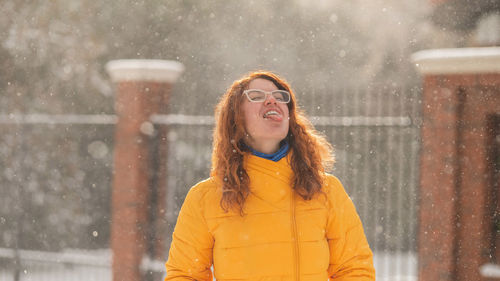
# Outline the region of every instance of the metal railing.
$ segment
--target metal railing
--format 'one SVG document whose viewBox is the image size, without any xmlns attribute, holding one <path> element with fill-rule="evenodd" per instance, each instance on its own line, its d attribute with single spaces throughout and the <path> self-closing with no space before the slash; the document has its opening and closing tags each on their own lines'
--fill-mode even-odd
<svg viewBox="0 0 500 281">
<path fill-rule="evenodd" d="M 90 251 L 86 250 L 75 250 L 59 252 L 53 252 L 0 248 L 0 277 L 0 281 L 29 281 L 27 280 L 40 281 L 46 280 L 55 281 L 80 280 L 107 281 L 111 281 L 111 250 L 105 250 Z M 141 268 L 144 274 L 149 273 L 153 273 L 161 275 L 164 273 L 164 261 L 152 260 L 145 256 L 142 261 Z"/>
<path fill-rule="evenodd" d="M 407 105 L 404 98 L 393 95 L 388 98 L 374 98 L 370 101 L 365 100 L 372 97 L 367 94 L 363 98 L 361 92 L 345 92 L 337 99 L 313 100 L 312 103 L 321 104 L 323 108 L 338 108 L 335 115 L 328 115 L 318 109 L 317 115 L 309 117 L 318 130 L 334 145 L 337 161 L 333 173 L 341 180 L 355 204 L 363 223 L 368 240 L 374 253 L 378 280 L 416 280 L 417 261 L 416 256 L 418 157 L 420 143 L 418 101 Z M 211 156 L 211 138 L 214 121 L 213 116 L 203 115 L 196 116 L 177 114 L 151 116 L 150 122 L 153 127 L 168 126 L 168 146 L 167 173 L 167 219 L 169 232 L 173 231 L 179 209 L 189 188 L 197 182 L 207 177 L 209 173 Z M 117 115 L 92 115 L 0 114 L 0 123 L 15 131 L 6 130 L 7 134 L 20 132 L 30 134 L 34 128 L 47 126 L 61 133 L 57 126 L 61 125 L 62 134 L 68 129 L 78 131 L 80 127 L 72 129 L 72 125 L 88 126 L 94 130 L 82 130 L 88 132 L 106 128 L 106 145 L 112 146 L 109 131 L 117 121 Z M 19 255 L 21 280 L 57 280 L 54 276 L 65 275 L 64 280 L 110 280 L 109 260 L 95 270 L 103 270 L 102 277 L 89 278 L 89 262 L 85 261 L 80 264 L 76 259 L 70 262 L 58 256 L 51 260 L 49 255 L 42 255 L 45 262 L 31 259 L 28 251 Z M 8 258 L 4 257 L 0 263 L 0 281 L 3 281 L 4 272 L 12 272 L 13 265 L 12 252 Z M 145 261 L 149 270 L 163 270 L 163 261 Z M 29 279 L 35 271 L 46 272 L 53 270 L 53 276 L 48 277 L 39 276 L 35 279 Z M 68 139 L 63 141 L 86 142 L 96 142 L 95 137 Z M 111 176 L 111 162 L 93 169 L 108 169 Z M 57 269 L 47 269 L 47 263 Z M 33 149 L 29 144 L 24 149 Z M 45 134 L 50 135 L 50 129 Z"/>
</svg>

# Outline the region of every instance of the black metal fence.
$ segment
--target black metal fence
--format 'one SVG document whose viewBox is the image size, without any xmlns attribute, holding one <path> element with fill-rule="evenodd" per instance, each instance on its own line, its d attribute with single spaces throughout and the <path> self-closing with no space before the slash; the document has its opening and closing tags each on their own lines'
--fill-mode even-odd
<svg viewBox="0 0 500 281">
<path fill-rule="evenodd" d="M 6 248 L 0 258 L 0 280 L 66 280 L 110 280 L 109 261 L 95 256 L 67 261 L 66 248 L 96 249 L 109 248 L 110 196 L 112 165 L 113 131 L 116 117 L 112 115 L 12 115 L 0 115 L 0 150 L 2 171 L 0 185 L 0 247 Z M 420 106 L 418 90 L 410 89 L 382 88 L 378 90 L 358 90 L 311 96 L 304 107 L 317 129 L 323 133 L 334 146 L 337 162 L 332 173 L 339 177 L 355 204 L 363 222 L 368 240 L 374 252 L 378 280 L 416 280 L 416 261 L 417 199 Z M 189 188 L 209 175 L 213 117 L 173 114 L 165 116 L 153 116 L 151 122 L 157 126 L 169 126 L 168 141 L 169 145 L 168 174 L 167 218 L 170 235 L 175 225 L 178 211 Z M 28 251 L 11 252 L 13 248 L 39 250 L 37 259 L 29 258 Z M 155 270 L 161 271 L 161 263 L 154 262 Z"/>
</svg>

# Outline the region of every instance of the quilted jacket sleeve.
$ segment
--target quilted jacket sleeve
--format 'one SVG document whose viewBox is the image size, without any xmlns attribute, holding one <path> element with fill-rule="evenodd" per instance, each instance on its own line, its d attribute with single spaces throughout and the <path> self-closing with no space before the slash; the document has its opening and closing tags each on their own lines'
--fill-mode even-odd
<svg viewBox="0 0 500 281">
<path fill-rule="evenodd" d="M 357 213 L 354 205 L 337 178 L 332 176 L 327 179 L 328 187 L 328 193 L 330 205 L 330 211 L 327 223 L 327 237 L 329 245 L 330 257 L 328 272 L 330 280 L 343 281 L 362 281 L 375 280 L 375 270 L 373 264 L 373 255 L 368 244 L 361 221 Z"/>
<path fill-rule="evenodd" d="M 212 236 L 209 232 L 202 210 L 203 206 L 203 198 L 205 191 L 199 186 L 194 186 L 188 193 L 180 211 L 174 231 L 168 259 L 166 263 L 167 274 L 165 280 L 207 280 L 212 280 L 211 266 L 213 261 L 212 252 L 214 241 Z"/>
</svg>

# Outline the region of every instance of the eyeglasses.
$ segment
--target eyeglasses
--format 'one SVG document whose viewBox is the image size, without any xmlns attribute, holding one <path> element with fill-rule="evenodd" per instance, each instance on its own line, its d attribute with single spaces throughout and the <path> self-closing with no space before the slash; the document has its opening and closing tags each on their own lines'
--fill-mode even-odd
<svg viewBox="0 0 500 281">
<path fill-rule="evenodd" d="M 259 89 L 249 89 L 242 92 L 245 94 L 250 102 L 264 102 L 267 98 L 267 94 L 272 95 L 276 102 L 281 103 L 289 103 L 291 99 L 290 94 L 289 92 L 282 90 L 276 90 L 269 92 L 264 91 Z"/>
</svg>

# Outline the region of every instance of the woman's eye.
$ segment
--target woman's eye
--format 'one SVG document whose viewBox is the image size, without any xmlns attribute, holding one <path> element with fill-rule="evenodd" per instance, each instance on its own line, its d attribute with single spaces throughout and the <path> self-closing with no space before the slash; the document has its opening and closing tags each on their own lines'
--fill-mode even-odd
<svg viewBox="0 0 500 281">
<path fill-rule="evenodd" d="M 253 92 L 249 93 L 249 95 L 252 100 L 258 101 L 263 99 L 265 95 L 265 94 L 258 92 Z"/>
</svg>

